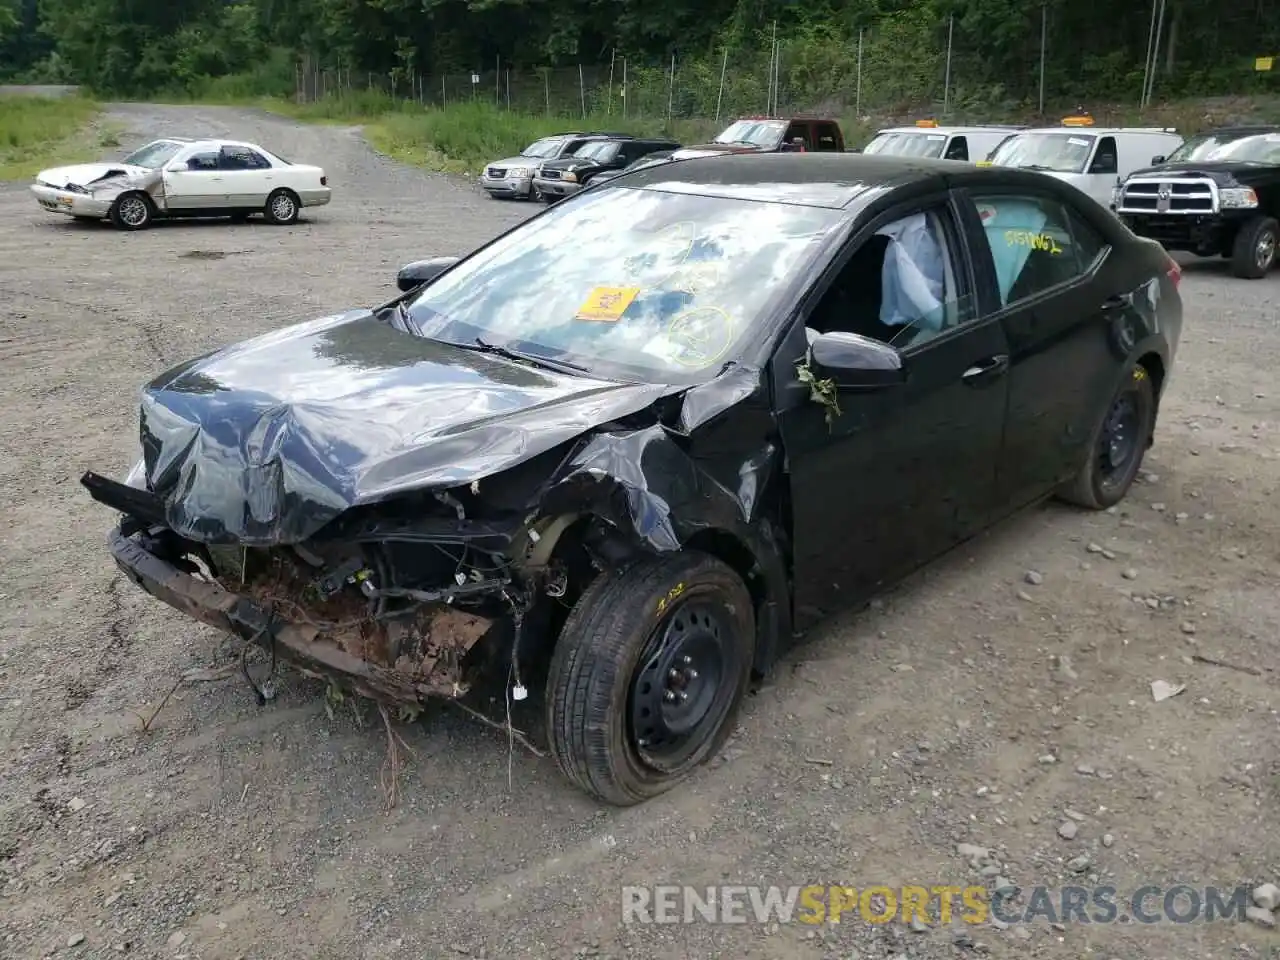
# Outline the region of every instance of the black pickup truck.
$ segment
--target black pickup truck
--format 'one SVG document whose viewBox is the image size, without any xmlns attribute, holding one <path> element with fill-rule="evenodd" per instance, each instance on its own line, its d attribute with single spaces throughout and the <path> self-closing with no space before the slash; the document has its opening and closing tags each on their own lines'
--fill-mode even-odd
<svg viewBox="0 0 1280 960">
<path fill-rule="evenodd" d="M 1153 158 L 1154 166 L 1132 173 L 1115 187 L 1112 209 L 1135 234 L 1158 241 L 1169 250 L 1187 251 L 1201 256 L 1221 256 L 1230 260 L 1234 275 L 1255 280 L 1264 276 L 1275 262 L 1280 234 L 1280 126 L 1226 127 L 1190 138 L 1167 158 Z"/>
</svg>

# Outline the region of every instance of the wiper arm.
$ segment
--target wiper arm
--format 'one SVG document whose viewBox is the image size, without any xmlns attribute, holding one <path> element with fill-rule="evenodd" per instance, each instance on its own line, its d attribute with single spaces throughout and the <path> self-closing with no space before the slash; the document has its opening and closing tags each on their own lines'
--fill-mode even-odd
<svg viewBox="0 0 1280 960">
<path fill-rule="evenodd" d="M 522 362 L 559 372 L 580 373 L 588 373 L 587 367 L 557 358 L 550 358 L 518 351 L 505 346 L 490 343 L 477 336 L 473 345 L 455 344 L 465 349 L 473 349 L 481 352 L 500 356 L 506 359 Z"/>
</svg>

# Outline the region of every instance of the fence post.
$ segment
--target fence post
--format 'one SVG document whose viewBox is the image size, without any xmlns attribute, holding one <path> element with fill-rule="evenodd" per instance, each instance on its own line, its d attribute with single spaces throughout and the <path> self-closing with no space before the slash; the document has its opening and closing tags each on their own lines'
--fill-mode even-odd
<svg viewBox="0 0 1280 960">
<path fill-rule="evenodd" d="M 505 71 L 506 108 L 509 113 L 511 107 L 510 84 L 510 71 L 509 68 Z"/>
<path fill-rule="evenodd" d="M 580 96 L 581 100 L 582 115 L 585 120 L 587 116 L 587 109 L 585 95 L 585 84 L 582 64 L 579 63 Z"/>
<path fill-rule="evenodd" d="M 864 28 L 859 28 L 856 76 L 855 111 L 855 116 L 861 119 L 862 79 L 864 40 Z"/>
<path fill-rule="evenodd" d="M 1039 92 L 1039 114 L 1043 117 L 1045 110 L 1045 84 L 1047 37 L 1047 3 L 1042 2 L 1040 53 Z"/>
<path fill-rule="evenodd" d="M 622 105 L 622 116 L 625 120 L 628 112 L 627 105 L 627 60 L 624 56 L 623 61 L 623 71 L 621 91 Z"/>
<path fill-rule="evenodd" d="M 767 82 L 767 94 L 766 115 L 773 116 L 773 102 L 776 62 L 778 50 L 777 39 L 777 24 L 776 19 L 773 23 L 773 30 L 771 42 L 771 49 Z"/>
<path fill-rule="evenodd" d="M 501 100 L 500 86 L 501 82 L 501 69 L 500 65 L 501 59 L 499 54 L 495 59 L 495 107 L 499 107 Z"/>
<path fill-rule="evenodd" d="M 544 95 L 546 112 L 547 116 L 551 116 L 551 104 L 549 90 L 549 68 L 544 67 L 542 71 L 544 80 Z"/>
<path fill-rule="evenodd" d="M 670 125 L 673 117 L 673 105 L 674 83 L 676 64 L 676 56 L 673 52 L 669 80 L 667 120 Z"/>
<path fill-rule="evenodd" d="M 715 120 L 718 124 L 720 118 L 724 86 L 727 68 L 727 63 L 729 52 L 727 44 L 724 51 L 722 63 L 717 101 Z"/>
<path fill-rule="evenodd" d="M 616 47 L 611 51 L 611 55 L 607 93 L 607 107 L 606 114 L 611 116 L 612 108 L 612 90 L 614 78 L 614 69 L 616 57 Z"/>
<path fill-rule="evenodd" d="M 949 19 L 948 39 L 947 44 L 944 86 L 944 93 L 943 116 L 948 117 L 950 101 L 949 99 L 952 57 L 954 25 L 954 14 Z"/>
</svg>

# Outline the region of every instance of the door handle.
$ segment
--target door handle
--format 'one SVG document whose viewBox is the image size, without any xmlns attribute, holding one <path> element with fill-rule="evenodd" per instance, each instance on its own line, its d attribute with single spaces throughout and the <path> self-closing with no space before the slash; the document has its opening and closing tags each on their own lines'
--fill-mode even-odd
<svg viewBox="0 0 1280 960">
<path fill-rule="evenodd" d="M 973 365 L 963 373 L 962 379 L 966 384 L 974 386 L 983 385 L 1001 376 L 1009 369 L 1009 359 L 1007 355 L 996 355 Z"/>
<path fill-rule="evenodd" d="M 1130 306 L 1132 302 L 1131 296 L 1127 295 L 1113 295 L 1102 302 L 1100 309 L 1106 313 L 1112 313 L 1126 308 Z"/>
</svg>

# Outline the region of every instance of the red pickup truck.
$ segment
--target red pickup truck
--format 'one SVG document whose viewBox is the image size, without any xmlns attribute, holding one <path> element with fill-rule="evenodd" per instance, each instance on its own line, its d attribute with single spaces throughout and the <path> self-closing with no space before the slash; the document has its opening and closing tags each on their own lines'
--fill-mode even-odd
<svg viewBox="0 0 1280 960">
<path fill-rule="evenodd" d="M 672 153 L 672 160 L 727 153 L 803 151 L 808 152 L 845 152 L 845 143 L 839 123 L 833 119 L 807 116 L 779 117 L 754 116 L 737 119 L 709 143 L 690 145 Z"/>
</svg>

